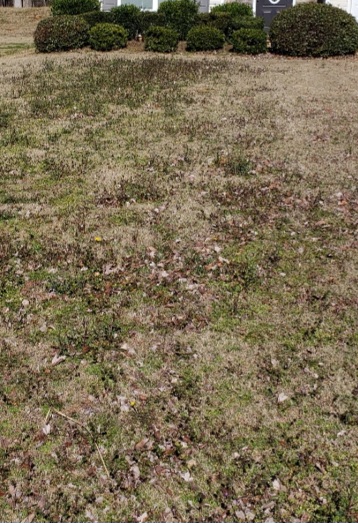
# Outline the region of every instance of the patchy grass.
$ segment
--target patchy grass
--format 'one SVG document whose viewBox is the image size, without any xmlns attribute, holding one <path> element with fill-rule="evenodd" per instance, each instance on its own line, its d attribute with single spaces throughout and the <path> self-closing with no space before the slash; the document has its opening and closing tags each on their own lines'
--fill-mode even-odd
<svg viewBox="0 0 358 523">
<path fill-rule="evenodd" d="M 7 8 L 1 7 L 0 12 L 0 30 L 1 28 L 0 39 L 0 43 L 7 43 L 12 42 L 17 39 L 20 42 L 26 40 L 31 41 L 38 22 L 42 19 L 50 16 L 50 8 L 46 7 L 36 8 Z"/>
<path fill-rule="evenodd" d="M 0 44 L 0 57 L 4 56 L 17 54 L 26 51 L 32 47 L 34 47 L 30 44 L 24 43 L 12 43 L 8 44 L 7 43 L 3 44 Z"/>
<path fill-rule="evenodd" d="M 37 521 L 354 521 L 358 518 L 357 481 L 357 406 L 356 189 L 358 118 L 354 97 L 358 76 L 351 59 L 321 61 L 231 57 L 142 57 L 119 52 L 107 55 L 30 56 L 21 62 L 8 58 L 1 75 L 0 142 L 2 148 L 0 202 L 0 396 L 1 408 L 0 513 L 3 521 L 18 521 L 30 517 Z M 108 478 L 96 445 L 110 474 Z"/>
</svg>

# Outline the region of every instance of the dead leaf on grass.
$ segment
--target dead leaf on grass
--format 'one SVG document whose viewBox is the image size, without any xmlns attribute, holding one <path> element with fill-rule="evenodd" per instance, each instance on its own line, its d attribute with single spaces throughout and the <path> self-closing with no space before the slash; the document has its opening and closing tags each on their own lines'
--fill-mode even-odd
<svg viewBox="0 0 358 523">
<path fill-rule="evenodd" d="M 140 470 L 138 466 L 137 465 L 133 465 L 130 469 L 132 473 L 135 480 L 139 480 L 140 476 Z"/>
<path fill-rule="evenodd" d="M 56 354 L 53 358 L 51 362 L 52 365 L 54 366 L 62 362 L 66 359 L 66 356 L 58 356 L 58 354 Z"/>
<path fill-rule="evenodd" d="M 277 399 L 277 401 L 279 404 L 284 402 L 288 400 L 289 398 L 290 397 L 286 395 L 286 394 L 282 392 L 283 393 L 280 393 Z"/>
<path fill-rule="evenodd" d="M 145 523 L 143 522 L 147 521 L 148 517 L 148 513 L 146 512 L 144 512 L 144 513 L 137 517 L 136 520 L 139 523 Z"/>
<path fill-rule="evenodd" d="M 193 478 L 191 476 L 189 471 L 188 471 L 184 473 L 180 473 L 180 475 L 184 481 L 189 482 L 193 481 Z"/>
<path fill-rule="evenodd" d="M 35 513 L 31 513 L 31 514 L 26 517 L 26 518 L 21 521 L 21 523 L 32 523 L 32 522 L 34 519 L 36 515 Z"/>
<path fill-rule="evenodd" d="M 50 424 L 46 424 L 42 429 L 42 431 L 45 435 L 49 435 L 51 431 L 51 427 Z"/>
</svg>

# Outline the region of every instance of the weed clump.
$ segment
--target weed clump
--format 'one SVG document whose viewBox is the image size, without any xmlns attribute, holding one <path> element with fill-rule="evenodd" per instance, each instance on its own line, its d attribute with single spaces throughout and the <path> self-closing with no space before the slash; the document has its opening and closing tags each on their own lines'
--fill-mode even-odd
<svg viewBox="0 0 358 523">
<path fill-rule="evenodd" d="M 339 8 L 324 4 L 307 3 L 298 5 L 280 12 L 273 21 L 269 32 L 272 52 L 292 56 L 301 56 L 324 57 L 338 55 L 354 54 L 358 49 L 358 24 L 353 16 Z"/>
<path fill-rule="evenodd" d="M 252 164 L 250 160 L 244 155 L 242 151 L 235 151 L 225 156 L 218 155 L 216 161 L 216 165 L 224 168 L 224 171 L 227 176 L 249 176 L 251 172 L 252 168 Z"/>
<path fill-rule="evenodd" d="M 109 51 L 126 47 L 127 43 L 128 35 L 127 31 L 122 27 L 114 24 L 106 23 L 101 23 L 91 28 L 89 32 L 89 43 L 91 48 L 100 51 Z"/>
<path fill-rule="evenodd" d="M 61 15 L 51 18 L 45 19 L 39 22 L 34 34 L 34 41 L 37 51 L 47 53 L 47 52 L 66 51 L 84 47 L 88 42 L 88 35 L 89 27 L 85 20 L 80 16 Z"/>
<path fill-rule="evenodd" d="M 187 51 L 205 51 L 221 49 L 223 48 L 225 41 L 225 36 L 223 32 L 218 29 L 214 27 L 208 26 L 199 26 L 191 29 L 188 34 L 187 39 Z"/>
<path fill-rule="evenodd" d="M 179 41 L 179 37 L 177 33 L 172 29 L 165 27 L 155 26 L 148 29 L 145 36 L 145 50 L 150 51 L 166 53 L 175 51 L 177 47 Z"/>
</svg>

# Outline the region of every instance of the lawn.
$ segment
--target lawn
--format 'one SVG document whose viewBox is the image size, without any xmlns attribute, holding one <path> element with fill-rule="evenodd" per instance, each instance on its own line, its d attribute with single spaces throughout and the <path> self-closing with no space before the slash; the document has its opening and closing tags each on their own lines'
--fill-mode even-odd
<svg viewBox="0 0 358 523">
<path fill-rule="evenodd" d="M 19 39 L 21 53 L 0 55 L 0 374 L 0 521 L 114 521 L 354 522 L 358 520 L 357 242 L 358 72 L 356 59 L 302 60 L 268 56 L 240 57 L 228 53 L 161 56 L 143 52 L 100 54 L 88 51 L 39 57 Z"/>
</svg>

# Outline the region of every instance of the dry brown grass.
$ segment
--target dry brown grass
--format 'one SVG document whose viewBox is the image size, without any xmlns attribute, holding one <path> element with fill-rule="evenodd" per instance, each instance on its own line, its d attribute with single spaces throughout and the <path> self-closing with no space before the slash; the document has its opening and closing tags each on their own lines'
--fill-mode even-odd
<svg viewBox="0 0 358 523">
<path fill-rule="evenodd" d="M 41 8 L 26 8 L 22 9 L 14 8 L 0 8 L 0 20 L 1 36 L 3 37 L 20 38 L 31 38 L 39 21 L 44 18 L 50 16 L 50 8 L 46 7 Z"/>
<path fill-rule="evenodd" d="M 46 521 L 356 521 L 358 516 L 357 483 L 357 268 L 356 263 L 358 114 L 354 99 L 358 77 L 355 59 L 319 60 L 288 60 L 270 56 L 253 58 L 225 55 L 173 55 L 162 59 L 150 54 L 119 52 L 104 55 L 88 52 L 41 56 L 28 49 L 23 55 L 2 57 L 0 116 L 1 175 L 0 202 L 0 439 L 0 519 Z M 96 444 L 111 475 L 108 480 Z M 67 418 L 47 414 L 59 409 Z"/>
</svg>

